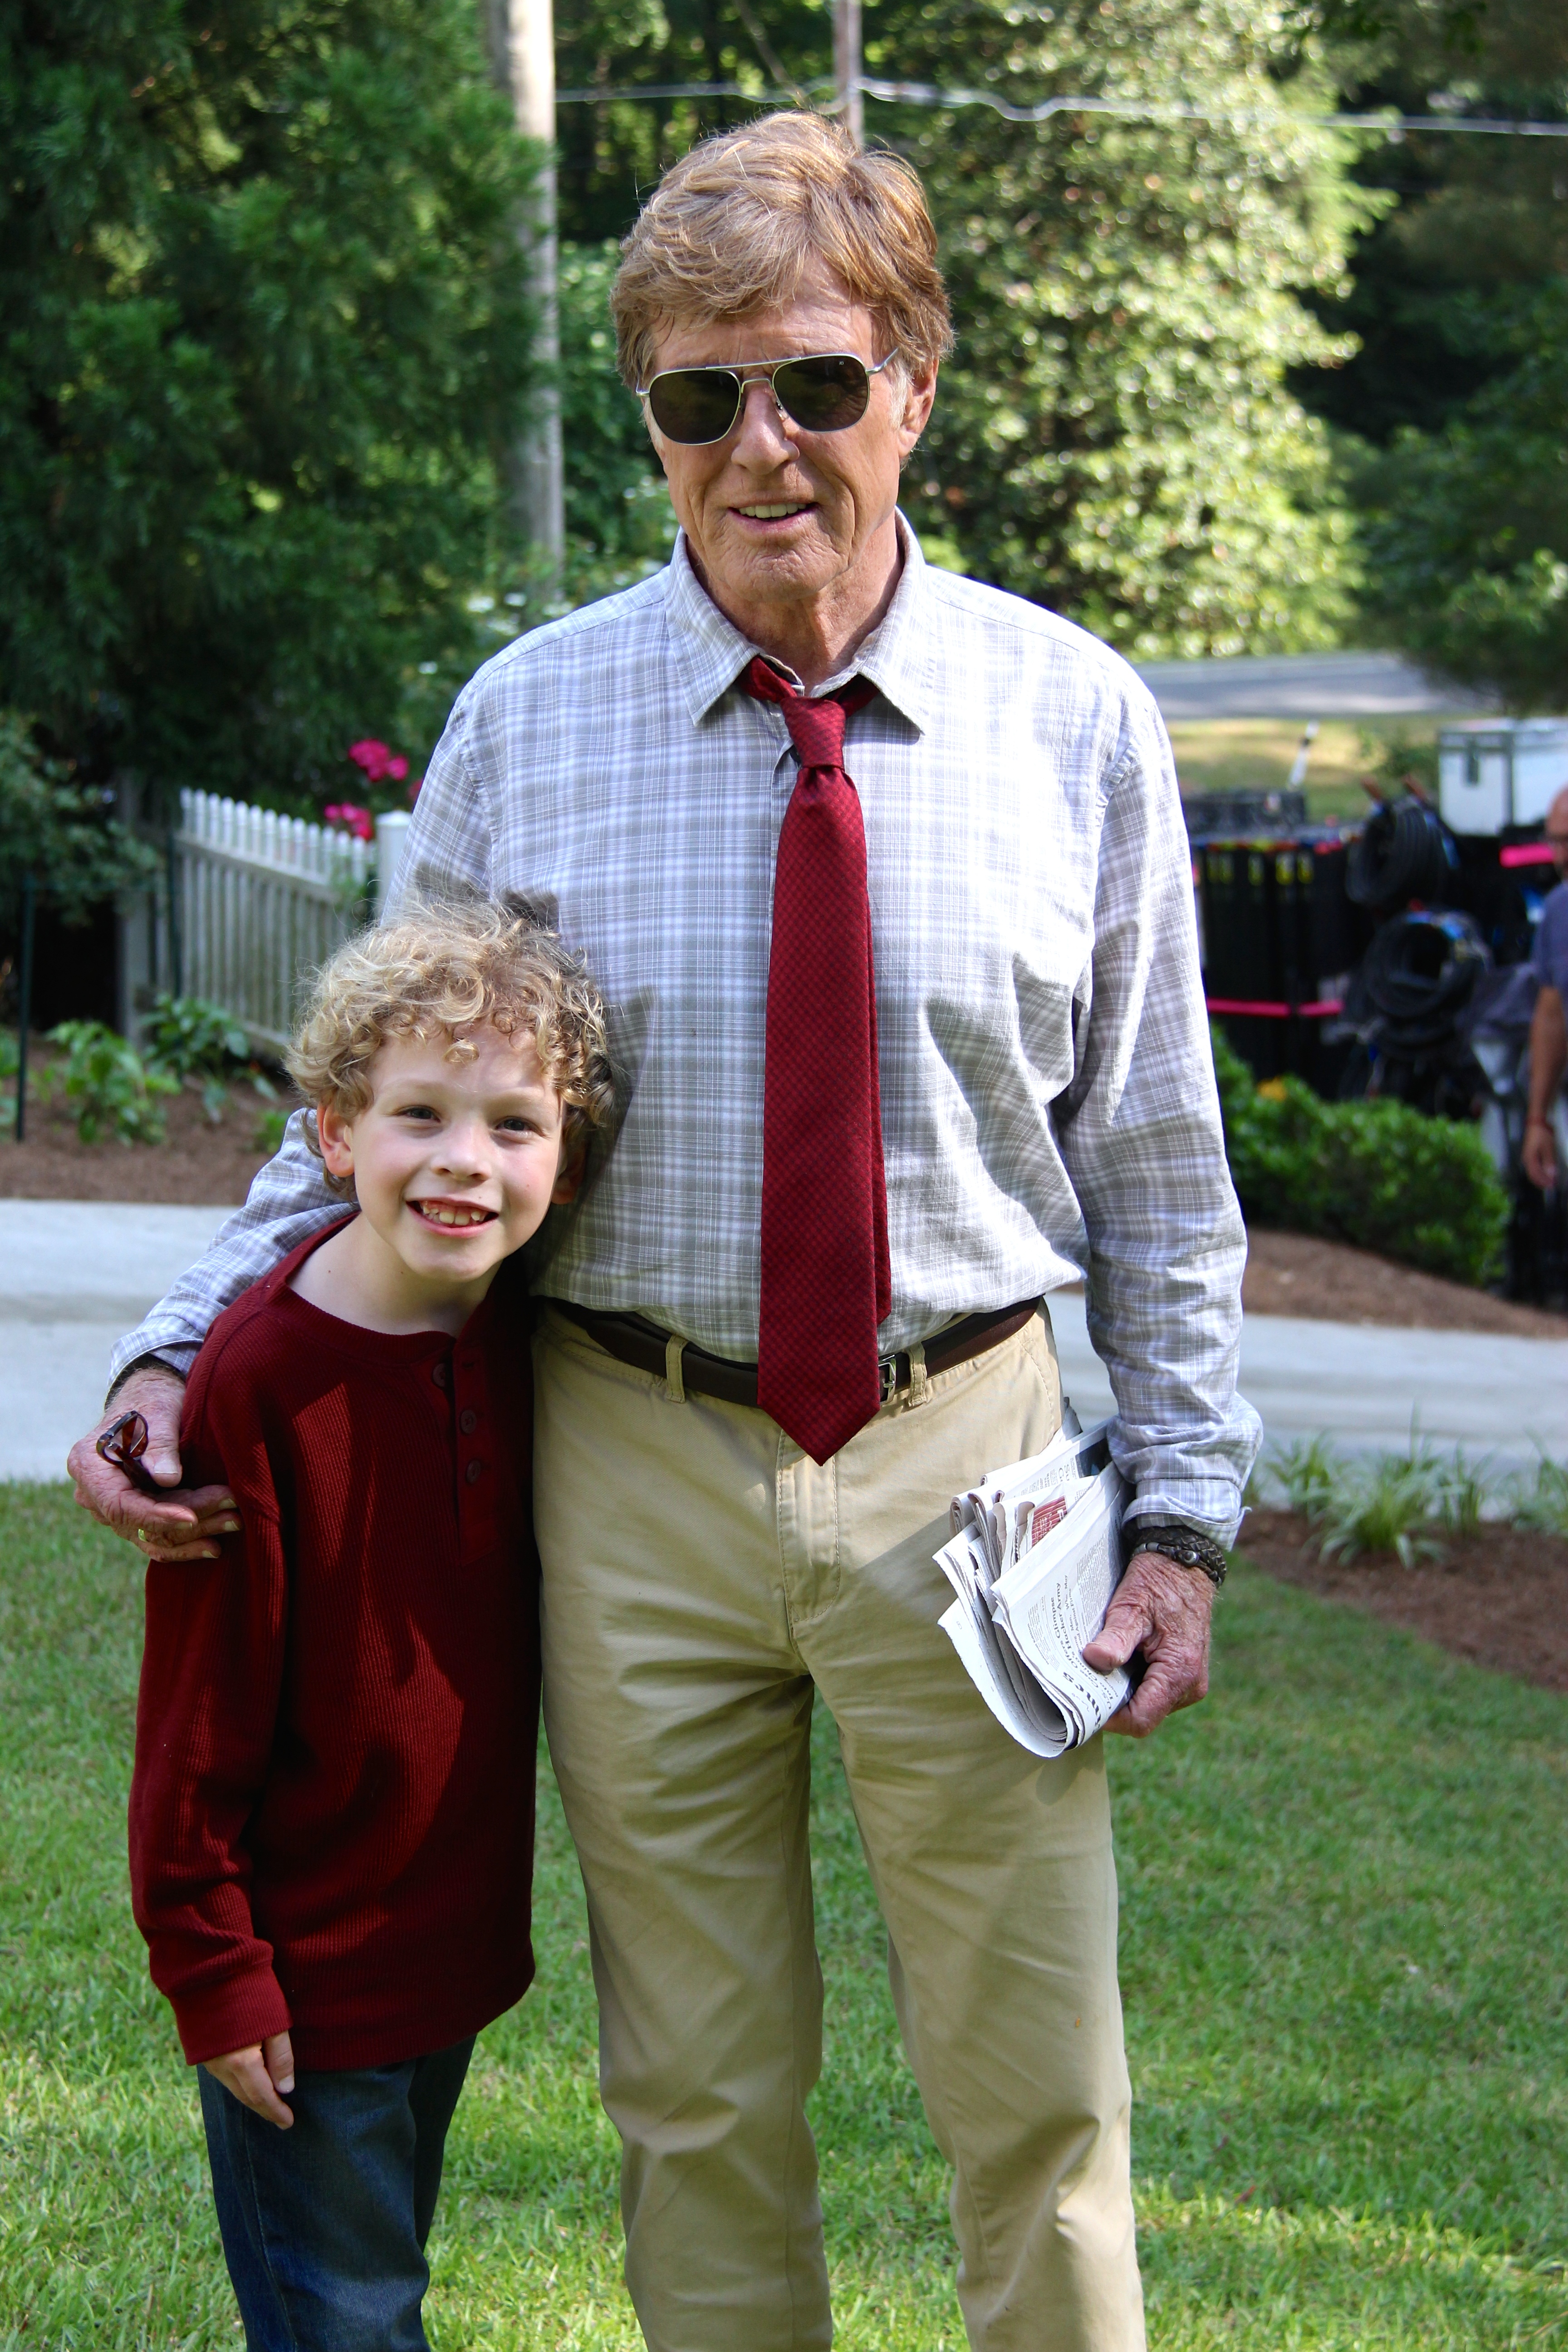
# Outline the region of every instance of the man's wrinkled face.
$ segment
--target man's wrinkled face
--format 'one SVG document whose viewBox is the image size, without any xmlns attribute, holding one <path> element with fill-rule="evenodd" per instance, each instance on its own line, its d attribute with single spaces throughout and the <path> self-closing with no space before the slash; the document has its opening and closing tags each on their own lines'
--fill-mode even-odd
<svg viewBox="0 0 1568 2352">
<path fill-rule="evenodd" d="M 936 373 L 908 363 L 871 378 L 868 412 L 858 424 L 837 433 L 809 433 L 780 411 L 765 379 L 748 384 L 741 414 L 724 440 L 698 446 L 673 444 L 654 432 L 675 509 L 700 572 L 716 601 L 738 621 L 755 609 L 831 598 L 861 562 L 878 534 L 890 530 L 902 462 L 914 446 L 931 408 Z M 792 305 L 736 321 L 668 328 L 658 341 L 652 371 L 708 365 L 733 366 L 818 353 L 852 352 L 869 367 L 883 359 L 871 318 L 824 268 L 807 279 Z"/>
</svg>

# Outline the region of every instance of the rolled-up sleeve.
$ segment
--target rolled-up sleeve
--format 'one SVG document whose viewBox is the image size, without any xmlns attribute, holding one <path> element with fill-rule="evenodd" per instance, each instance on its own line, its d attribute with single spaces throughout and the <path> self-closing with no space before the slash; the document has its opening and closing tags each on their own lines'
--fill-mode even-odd
<svg viewBox="0 0 1568 2352">
<path fill-rule="evenodd" d="M 1133 700 L 1110 781 L 1100 842 L 1093 956 L 1079 989 L 1073 1083 L 1055 1108 L 1058 1145 L 1083 1213 L 1088 1238 L 1087 1300 L 1089 1337 L 1106 1366 L 1119 1409 L 1112 1446 L 1141 1515 L 1166 1514 L 1201 1522 L 1232 1540 L 1262 1432 L 1257 1413 L 1237 1393 L 1246 1234 L 1227 1167 L 1198 960 L 1189 852 L 1168 745 L 1153 705 Z"/>
<path fill-rule="evenodd" d="M 185 1376 L 217 1315 L 302 1242 L 343 1213 L 344 1199 L 329 1186 L 321 1164 L 306 1136 L 313 1112 L 301 1110 L 289 1118 L 281 1149 L 253 1180 L 245 1205 L 223 1223 L 210 1246 L 134 1330 L 125 1334 L 111 1353 L 110 1385 L 136 1360 L 153 1356 Z M 414 897 L 458 897 L 489 887 L 489 827 L 486 800 L 469 779 L 467 751 L 471 709 L 471 688 L 457 703 L 421 789 L 389 913 L 395 914 Z"/>
</svg>

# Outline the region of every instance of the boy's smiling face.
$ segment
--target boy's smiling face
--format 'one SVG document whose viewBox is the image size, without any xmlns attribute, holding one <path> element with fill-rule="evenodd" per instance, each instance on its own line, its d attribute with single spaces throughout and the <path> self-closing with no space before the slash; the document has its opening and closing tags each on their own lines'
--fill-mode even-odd
<svg viewBox="0 0 1568 2352">
<path fill-rule="evenodd" d="M 376 1267 L 380 1286 L 405 1295 L 410 1307 L 477 1305 L 500 1265 L 536 1232 L 552 1202 L 572 1198 L 578 1171 L 568 1156 L 562 1100 L 541 1071 L 531 1038 L 512 1039 L 486 1024 L 464 1034 L 473 1053 L 454 1058 L 449 1038 L 389 1041 L 371 1065 L 372 1100 L 352 1118 L 325 1102 L 317 1110 L 323 1160 L 333 1176 L 353 1177 L 364 1228 L 357 1246 L 373 1249 L 371 1235 L 388 1255 Z"/>
</svg>

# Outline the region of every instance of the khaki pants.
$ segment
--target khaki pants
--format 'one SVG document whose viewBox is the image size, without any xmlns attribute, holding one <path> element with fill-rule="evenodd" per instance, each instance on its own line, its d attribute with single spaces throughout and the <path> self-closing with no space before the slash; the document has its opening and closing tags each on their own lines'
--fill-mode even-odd
<svg viewBox="0 0 1568 2352">
<path fill-rule="evenodd" d="M 602 2096 L 622 2137 L 627 2284 L 653 2352 L 803 2352 L 832 2341 L 815 2150 L 803 2106 L 820 2068 L 821 1999 L 807 1841 L 809 1716 L 818 1689 L 835 1716 L 858 1825 L 889 1934 L 889 1969 L 903 2038 L 934 2136 L 952 2168 L 960 2303 L 976 2352 L 1135 2352 L 1144 2343 L 1129 2178 L 1129 2101 L 1115 1966 L 1116 1893 L 1101 1743 L 1044 1765 L 1011 1741 L 984 1709 L 936 1621 L 950 1594 L 931 1555 L 946 1536 L 949 1497 L 990 1465 L 1039 1450 L 1060 1423 L 1059 1379 L 1044 1313 L 1010 1341 L 892 1403 L 825 1468 L 811 1463 L 763 1412 L 698 1398 L 616 1361 L 565 1318 L 547 1315 L 537 1349 L 536 1517 L 543 1567 L 545 1710 L 552 1753 L 586 1885 L 600 2015 Z"/>
</svg>

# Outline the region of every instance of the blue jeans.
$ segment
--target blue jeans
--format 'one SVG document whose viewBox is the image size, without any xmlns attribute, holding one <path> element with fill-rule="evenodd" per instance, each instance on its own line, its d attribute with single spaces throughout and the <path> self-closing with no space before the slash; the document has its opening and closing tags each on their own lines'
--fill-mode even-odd
<svg viewBox="0 0 1568 2352">
<path fill-rule="evenodd" d="M 204 2066 L 197 2073 L 221 2236 L 250 2352 L 429 2352 L 420 2311 L 429 2275 L 423 2252 L 439 2189 L 446 2136 L 474 2047 L 472 2036 L 428 2057 L 359 2071 L 300 2070 L 288 2101 L 296 2120 L 282 2132 L 232 2095 Z"/>
</svg>

